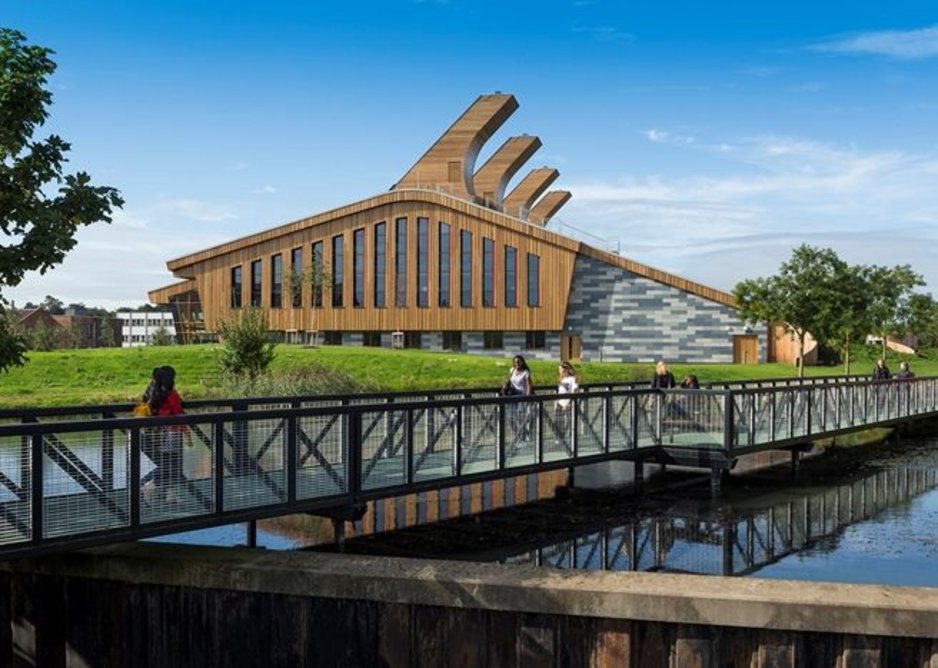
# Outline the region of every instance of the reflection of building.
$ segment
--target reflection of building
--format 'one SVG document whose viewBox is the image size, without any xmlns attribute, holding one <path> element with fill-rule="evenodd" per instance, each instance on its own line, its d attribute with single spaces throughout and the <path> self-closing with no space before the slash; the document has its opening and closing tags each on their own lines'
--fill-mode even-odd
<svg viewBox="0 0 938 668">
<path fill-rule="evenodd" d="M 408 347 L 498 354 L 517 353 L 538 357 L 647 361 L 663 357 L 672 361 L 721 362 L 764 360 L 765 334 L 749 334 L 737 317 L 732 296 L 613 254 L 549 230 L 545 226 L 571 196 L 564 190 L 545 192 L 559 174 L 552 168 L 533 169 L 509 190 L 509 182 L 541 144 L 539 138 L 524 134 L 509 138 L 476 170 L 478 152 L 519 105 L 512 95 L 496 94 L 480 96 L 388 192 L 169 261 L 168 267 L 182 282 L 149 292 L 150 302 L 173 307 L 184 341 L 199 339 L 201 331 L 216 332 L 221 321 L 240 309 L 253 306 L 265 309 L 270 327 L 282 340 L 390 347 L 395 343 Z"/>
<path fill-rule="evenodd" d="M 154 336 L 163 329 L 175 342 L 176 338 L 176 330 L 172 312 L 160 311 L 133 311 L 118 312 L 117 316 L 121 323 L 121 347 L 134 347 L 153 344 Z"/>
</svg>

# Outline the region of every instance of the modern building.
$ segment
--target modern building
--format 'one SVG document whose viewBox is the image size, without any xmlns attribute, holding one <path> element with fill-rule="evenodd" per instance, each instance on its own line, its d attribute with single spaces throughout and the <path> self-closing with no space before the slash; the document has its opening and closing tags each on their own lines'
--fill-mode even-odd
<svg viewBox="0 0 938 668">
<path fill-rule="evenodd" d="M 153 344 L 154 338 L 158 332 L 164 331 L 175 343 L 177 339 L 173 311 L 123 311 L 116 314 L 121 324 L 121 347 L 139 347 Z"/>
<path fill-rule="evenodd" d="M 350 345 L 415 347 L 500 355 L 519 353 L 534 357 L 624 361 L 753 362 L 766 358 L 766 332 L 752 333 L 738 318 L 731 295 L 600 249 L 544 227 L 571 196 L 568 191 L 547 189 L 560 173 L 547 166 L 531 170 L 509 191 L 509 183 L 542 143 L 530 134 L 510 137 L 477 169 L 475 162 L 481 148 L 519 106 L 513 95 L 497 94 L 480 96 L 387 192 L 169 261 L 168 269 L 183 281 L 149 292 L 150 302 L 173 307 L 185 341 L 217 330 L 219 323 L 241 309 L 258 306 L 268 314 L 270 328 L 286 341 Z"/>
</svg>

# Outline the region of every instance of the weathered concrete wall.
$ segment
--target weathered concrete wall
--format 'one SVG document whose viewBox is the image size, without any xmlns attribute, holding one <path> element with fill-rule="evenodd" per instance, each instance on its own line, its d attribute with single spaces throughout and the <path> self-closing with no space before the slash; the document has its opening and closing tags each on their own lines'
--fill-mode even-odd
<svg viewBox="0 0 938 668">
<path fill-rule="evenodd" d="M 938 590 L 640 573 L 568 572 L 496 565 L 139 543 L 59 556 L 6 563 L 0 569 L 0 666 L 85 666 L 441 666 L 930 666 L 938 661 Z"/>
</svg>

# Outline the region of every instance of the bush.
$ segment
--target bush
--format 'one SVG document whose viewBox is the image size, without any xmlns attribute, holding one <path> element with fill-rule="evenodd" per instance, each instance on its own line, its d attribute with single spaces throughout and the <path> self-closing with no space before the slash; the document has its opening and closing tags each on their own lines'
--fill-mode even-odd
<svg viewBox="0 0 938 668">
<path fill-rule="evenodd" d="M 266 371 L 275 356 L 274 350 L 275 344 L 269 341 L 267 317 L 260 308 L 244 309 L 219 324 L 219 333 L 222 339 L 222 348 L 220 352 L 219 363 L 224 373 L 231 378 L 246 378 L 252 382 Z"/>
</svg>

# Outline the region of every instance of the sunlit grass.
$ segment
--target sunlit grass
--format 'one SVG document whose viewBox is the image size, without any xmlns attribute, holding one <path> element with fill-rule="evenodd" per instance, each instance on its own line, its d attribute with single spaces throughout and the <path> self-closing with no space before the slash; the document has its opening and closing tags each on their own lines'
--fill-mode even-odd
<svg viewBox="0 0 938 668">
<path fill-rule="evenodd" d="M 30 363 L 0 376 L 0 408 L 92 404 L 135 401 L 142 392 L 154 367 L 169 364 L 177 369 L 177 387 L 185 399 L 226 397 L 224 382 L 217 361 L 218 345 L 95 349 L 29 353 Z M 511 353 L 496 357 L 416 350 L 396 350 L 362 347 L 328 346 L 318 348 L 278 345 L 272 367 L 274 371 L 314 363 L 343 372 L 366 387 L 390 391 L 433 389 L 494 387 L 503 383 L 509 371 Z M 672 364 L 671 368 L 678 380 L 691 373 L 697 375 L 701 382 L 796 376 L 797 370 L 788 364 L 729 365 Z M 581 383 L 643 380 L 652 377 L 652 364 L 627 364 L 611 362 L 585 362 L 577 365 Z M 557 360 L 529 360 L 536 385 L 551 385 L 557 380 Z M 861 347 L 855 353 L 853 373 L 870 373 L 877 349 Z M 929 357 L 912 358 L 910 364 L 918 375 L 938 375 L 938 361 Z M 830 375 L 843 373 L 843 366 L 833 367 L 808 367 L 806 375 Z M 890 358 L 889 363 L 895 373 L 898 367 L 898 358 Z"/>
</svg>

